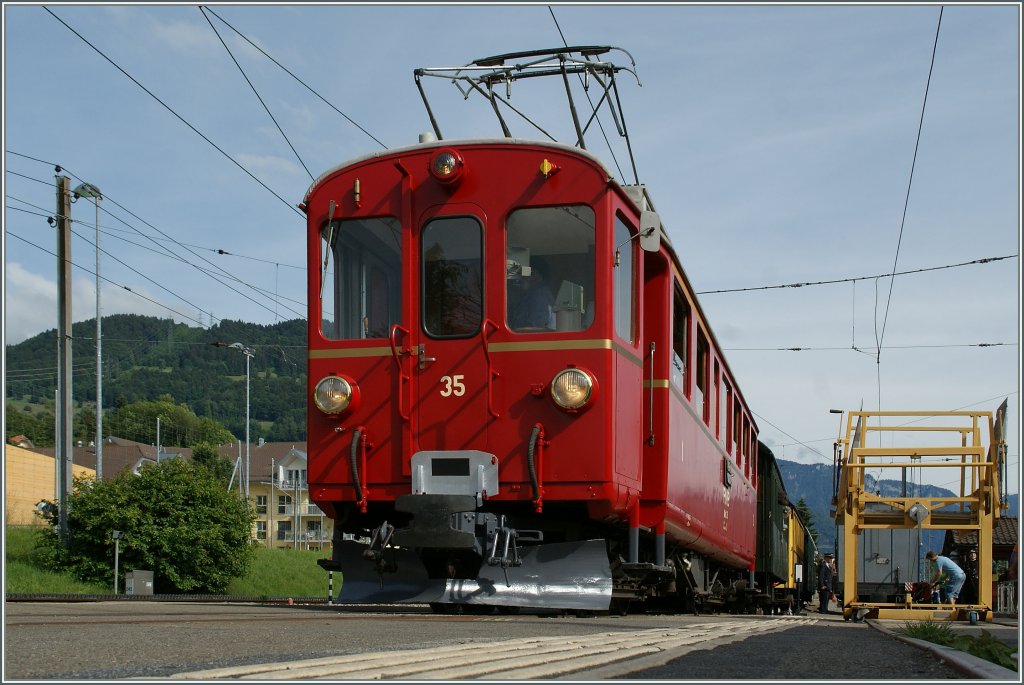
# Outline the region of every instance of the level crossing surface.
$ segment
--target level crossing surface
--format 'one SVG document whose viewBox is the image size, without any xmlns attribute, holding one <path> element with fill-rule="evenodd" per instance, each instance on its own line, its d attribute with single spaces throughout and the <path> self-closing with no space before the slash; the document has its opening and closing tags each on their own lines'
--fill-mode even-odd
<svg viewBox="0 0 1024 685">
<path fill-rule="evenodd" d="M 827 666 L 830 679 L 944 679 L 970 676 L 927 652 L 860 623 L 844 622 L 838 615 L 768 616 L 712 616 L 434 615 L 427 608 L 379 611 L 371 607 L 344 610 L 324 605 L 269 606 L 254 604 L 109 601 L 73 603 L 5 602 L 4 680 L 159 679 L 312 679 L 363 680 L 378 679 L 487 680 L 652 678 L 677 680 L 819 678 Z"/>
</svg>

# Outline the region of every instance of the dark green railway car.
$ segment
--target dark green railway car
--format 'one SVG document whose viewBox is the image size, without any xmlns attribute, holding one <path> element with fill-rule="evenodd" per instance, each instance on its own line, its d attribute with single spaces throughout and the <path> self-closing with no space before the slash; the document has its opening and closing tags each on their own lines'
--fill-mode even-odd
<svg viewBox="0 0 1024 685">
<path fill-rule="evenodd" d="M 815 544 L 805 525 L 787 494 L 784 481 L 773 452 L 762 443 L 758 441 L 758 501 L 757 552 L 755 570 L 755 583 L 760 592 L 758 602 L 766 613 L 796 612 L 799 608 L 797 597 L 807 600 L 815 586 Z"/>
</svg>

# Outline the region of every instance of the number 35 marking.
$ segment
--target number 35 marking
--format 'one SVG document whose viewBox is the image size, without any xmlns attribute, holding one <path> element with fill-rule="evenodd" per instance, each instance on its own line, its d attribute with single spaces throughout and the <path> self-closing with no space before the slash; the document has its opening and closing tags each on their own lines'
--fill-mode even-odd
<svg viewBox="0 0 1024 685">
<path fill-rule="evenodd" d="M 442 397 L 448 397 L 453 395 L 459 397 L 465 394 L 466 389 L 463 380 L 465 375 L 443 376 L 440 380 L 444 386 L 440 393 Z"/>
</svg>

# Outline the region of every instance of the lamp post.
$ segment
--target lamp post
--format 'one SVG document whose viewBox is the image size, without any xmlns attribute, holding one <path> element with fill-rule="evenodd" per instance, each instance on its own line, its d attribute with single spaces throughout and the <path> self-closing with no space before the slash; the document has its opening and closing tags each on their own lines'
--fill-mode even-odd
<svg viewBox="0 0 1024 685">
<path fill-rule="evenodd" d="M 114 595 L 118 595 L 119 556 L 119 546 L 120 540 L 123 536 L 123 532 L 116 530 L 112 530 L 112 537 L 115 542 L 115 553 L 114 576 Z"/>
<path fill-rule="evenodd" d="M 100 265 L 101 261 L 99 221 L 99 204 L 102 198 L 99 188 L 92 184 L 82 183 L 72 192 L 75 198 L 84 197 L 93 199 L 96 211 L 95 230 L 95 244 L 96 312 L 96 390 L 96 477 L 98 481 L 103 479 L 102 459 L 103 455 L 102 404 L 102 362 L 101 339 L 101 286 Z"/>
<path fill-rule="evenodd" d="M 249 432 L 250 426 L 250 360 L 254 355 L 253 349 L 238 342 L 229 344 L 221 342 L 213 342 L 213 346 L 226 347 L 239 350 L 246 358 L 246 413 L 245 436 L 246 447 L 245 470 L 245 495 L 248 500 L 249 494 L 250 468 L 250 436 Z"/>
</svg>

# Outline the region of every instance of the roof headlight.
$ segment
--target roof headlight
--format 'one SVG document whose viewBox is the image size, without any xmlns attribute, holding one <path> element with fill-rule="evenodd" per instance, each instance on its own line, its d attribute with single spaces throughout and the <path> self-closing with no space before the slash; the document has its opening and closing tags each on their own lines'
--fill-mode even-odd
<svg viewBox="0 0 1024 685">
<path fill-rule="evenodd" d="M 323 377 L 316 385 L 313 396 L 314 401 L 318 409 L 322 412 L 329 415 L 337 415 L 354 406 L 358 398 L 358 389 L 354 381 L 335 375 Z"/>
<path fill-rule="evenodd" d="M 430 161 L 430 172 L 435 179 L 444 183 L 452 183 L 462 176 L 464 168 L 464 163 L 460 155 L 454 150 L 446 149 L 438 152 Z"/>
<path fill-rule="evenodd" d="M 553 401 L 561 408 L 568 411 L 576 411 L 581 409 L 589 403 L 596 393 L 596 379 L 586 370 L 574 367 L 569 367 L 556 374 L 552 381 L 550 390 Z"/>
</svg>

